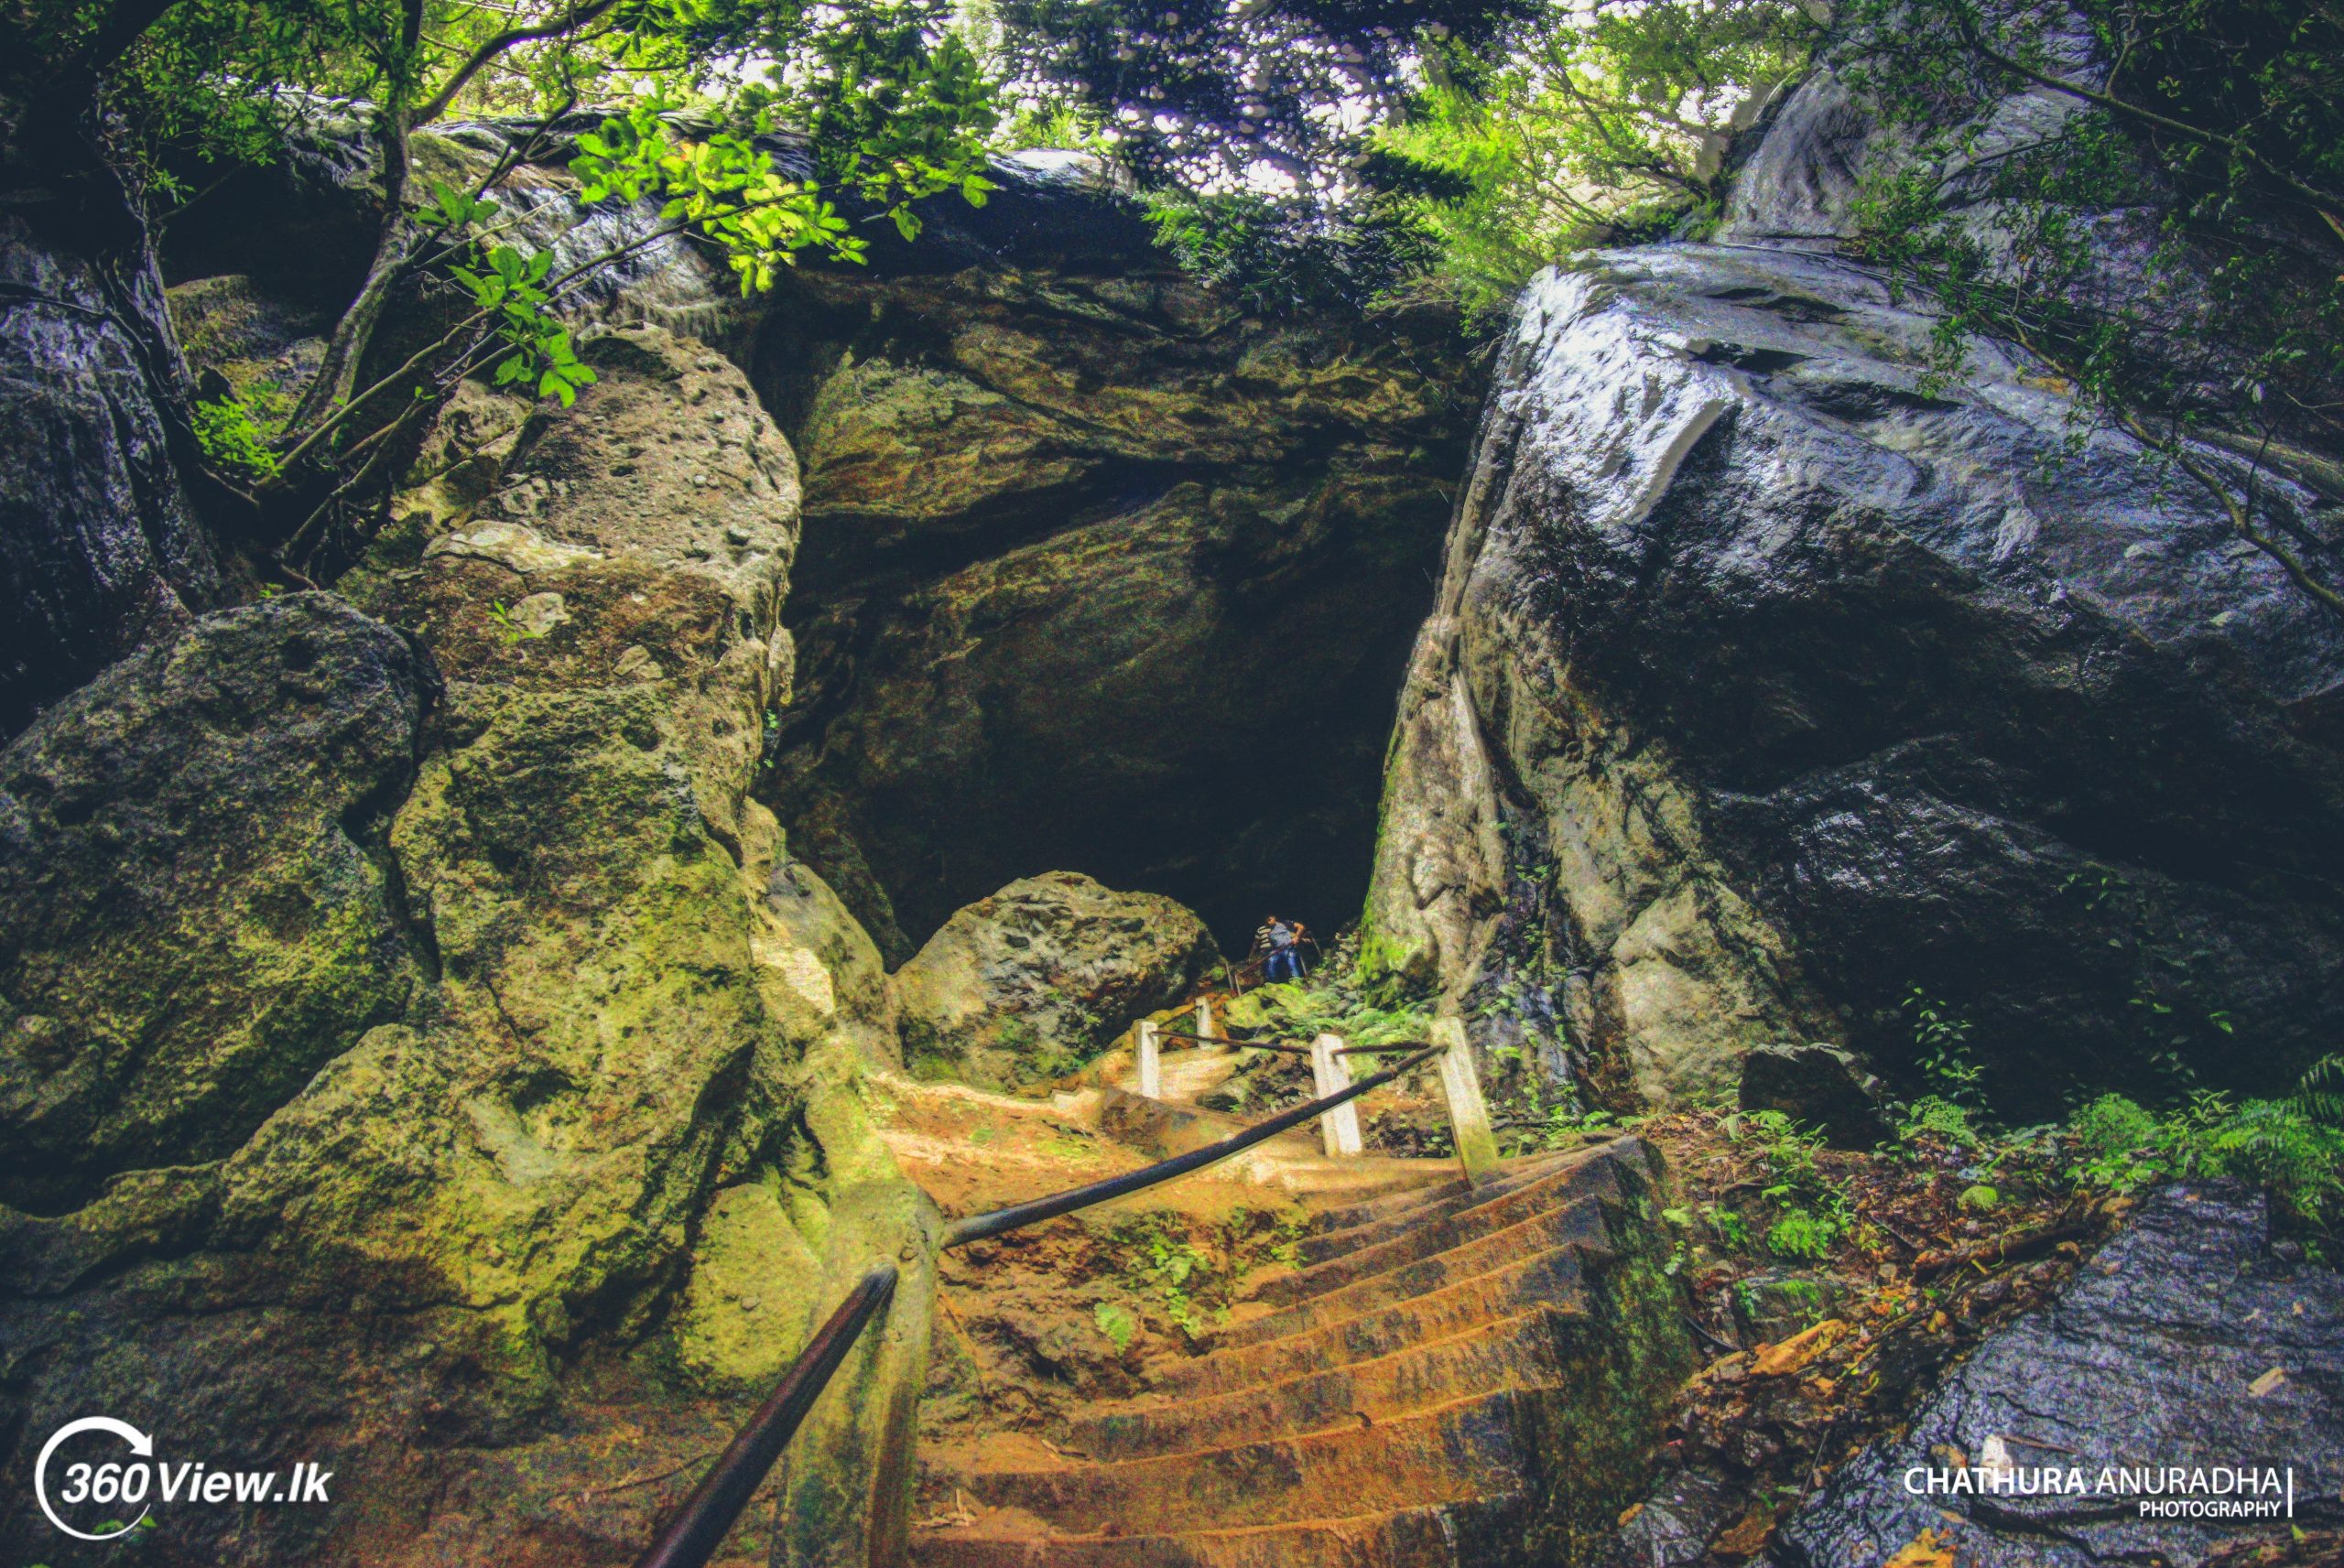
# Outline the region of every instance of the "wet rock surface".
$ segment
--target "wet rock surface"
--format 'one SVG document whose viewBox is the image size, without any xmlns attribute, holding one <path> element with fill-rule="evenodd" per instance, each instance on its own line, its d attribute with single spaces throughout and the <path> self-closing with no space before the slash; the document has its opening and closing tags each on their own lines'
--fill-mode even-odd
<svg viewBox="0 0 2344 1568">
<path fill-rule="evenodd" d="M 1782 1531 L 1771 1559 L 1784 1568 L 1870 1568 L 1929 1532 L 1959 1561 L 2033 1568 L 2141 1560 L 2190 1565 L 2245 1535 L 2286 1536 L 2287 1521 L 2143 1519 L 2133 1500 L 2108 1496 L 1910 1496 L 1902 1480 L 1912 1468 L 2001 1467 L 2079 1469 L 2089 1482 L 2105 1467 L 2294 1467 L 2295 1521 L 2306 1529 L 2334 1528 L 2344 1516 L 2344 1288 L 2334 1271 L 2273 1257 L 2263 1200 L 2232 1186 L 2182 1184 L 2165 1189 L 2080 1271 L 2058 1300 L 2004 1328 L 1950 1374 L 1904 1432 L 1853 1458 Z"/>
<path fill-rule="evenodd" d="M 0 287 L 8 297 L 0 319 L 0 593 L 7 621 L 0 640 L 0 736 L 20 730 L 35 712 L 151 638 L 172 632 L 222 598 L 216 545 L 198 516 L 176 461 L 171 420 L 185 420 L 168 319 L 143 230 L 120 206 L 92 196 L 85 205 L 45 192 L 14 204 L 0 223 Z"/>
<path fill-rule="evenodd" d="M 1466 992 L 1503 975 L 1548 1001 L 1578 1045 L 1621 1060 L 1643 1093 L 1666 1095 L 1726 1079 L 1742 1051 L 1783 1039 L 1841 1039 L 1893 1065 L 1908 1053 L 1910 989 L 1955 1000 L 2008 1102 L 2047 1108 L 2067 1081 L 2119 1083 L 2172 1044 L 2219 1083 L 2284 1083 L 2335 1030 L 2344 946 L 2344 778 L 2328 715 L 2344 689 L 2344 632 L 2226 527 L 2210 497 L 2143 479 L 2131 448 L 2103 435 L 2064 455 L 2067 399 L 2023 363 L 1981 344 L 1969 386 L 1929 392 L 1918 373 L 1928 324 L 1854 268 L 1790 252 L 1687 245 L 1611 253 L 1532 285 L 1499 371 L 1499 389 L 1403 702 L 1370 915 L 1385 957 Z M 2141 1029 L 2146 990 L 2181 1017 L 2172 1028 Z"/>
<path fill-rule="evenodd" d="M 957 913 L 894 978 L 906 1062 L 916 1071 L 990 1087 L 1007 1087 L 1063 1075 L 1099 1054 L 1135 1020 L 1183 998 L 1220 958 L 1210 935 L 1194 914 L 1162 895 L 1114 892 L 1079 873 L 1055 872 L 1016 881 Z"/>
<path fill-rule="evenodd" d="M 1742 1109 L 1781 1111 L 1800 1126 L 1818 1130 L 1836 1147 L 1870 1150 L 1888 1139 L 1894 1130 L 1884 1111 L 1884 1088 L 1849 1051 L 1812 1043 L 1807 1044 L 1763 1046 L 1751 1052 L 1742 1061 L 1738 1097 Z"/>
</svg>

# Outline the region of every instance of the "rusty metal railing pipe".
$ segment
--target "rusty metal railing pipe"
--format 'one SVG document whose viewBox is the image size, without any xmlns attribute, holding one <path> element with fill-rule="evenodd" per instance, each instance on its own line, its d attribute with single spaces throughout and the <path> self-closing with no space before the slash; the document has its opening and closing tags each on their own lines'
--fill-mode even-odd
<svg viewBox="0 0 2344 1568">
<path fill-rule="evenodd" d="M 1246 1049 L 1263 1050 L 1304 1055 L 1310 1054 L 1308 1047 L 1285 1043 L 1241 1040 L 1159 1028 L 1158 1038 L 1188 1041 L 1196 1044 L 1222 1045 Z"/>
<path fill-rule="evenodd" d="M 892 1298 L 898 1274 L 893 1265 L 882 1265 L 867 1272 L 810 1341 L 768 1398 L 715 1462 L 690 1496 L 639 1559 L 635 1568 L 702 1568 L 716 1551 L 867 1324 Z"/>
<path fill-rule="evenodd" d="M 1392 1054 L 1400 1052 L 1438 1050 L 1445 1048 L 1431 1043 L 1418 1041 L 1377 1044 L 1362 1044 L 1341 1047 L 1332 1054 L 1338 1056 L 1346 1056 L 1370 1054 Z"/>
<path fill-rule="evenodd" d="M 1145 1168 L 1038 1200 L 954 1222 L 946 1231 L 941 1247 L 951 1249 L 1123 1196 L 1216 1162 L 1388 1083 L 1443 1049 L 1429 1045 L 1401 1063 L 1361 1079 L 1340 1091 L 1278 1114 L 1226 1139 Z"/>
</svg>

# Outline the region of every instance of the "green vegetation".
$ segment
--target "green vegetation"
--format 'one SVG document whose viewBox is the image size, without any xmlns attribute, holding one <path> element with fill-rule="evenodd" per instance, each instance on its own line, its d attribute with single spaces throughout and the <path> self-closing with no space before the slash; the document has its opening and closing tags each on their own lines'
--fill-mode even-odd
<svg viewBox="0 0 2344 1568">
<path fill-rule="evenodd" d="M 2283 1225 L 2332 1238 L 2344 1220 L 2344 1113 L 2334 1087 L 2344 1078 L 2344 1055 L 2330 1054 L 2314 1065 L 2291 1094 L 2281 1098 L 2238 1101 L 2216 1091 L 2198 1090 L 2172 1109 L 2157 1115 L 2122 1095 L 2104 1094 L 2082 1108 L 2068 1124 L 2076 1153 L 2071 1173 L 2082 1184 L 2124 1193 L 2172 1176 L 2233 1176 L 2259 1182 L 2269 1190 Z"/>
<path fill-rule="evenodd" d="M 1284 981 L 1256 988 L 1224 1006 L 1220 1016 L 1224 1026 L 1271 1039 L 1305 1042 L 1321 1033 L 1333 1033 L 1353 1045 L 1404 1045 L 1424 1042 L 1433 1018 L 1428 1003 L 1412 1000 L 1394 1005 L 1379 1005 L 1329 968 L 1298 981 Z"/>
<path fill-rule="evenodd" d="M 1398 209 L 1434 242 L 1433 281 L 1478 316 L 1503 309 L 1529 276 L 1579 248 L 1718 211 L 1725 139 L 1736 122 L 1803 68 L 1815 26 L 1801 7 L 1769 0 L 1633 5 L 1614 3 L 1540 11 L 1497 56 L 1453 46 L 1438 51 L 1427 87 L 1379 139 L 1383 170 Z"/>
<path fill-rule="evenodd" d="M 1721 1126 L 1730 1141 L 1754 1144 L 1766 1172 L 1759 1195 L 1774 1217 L 1764 1234 L 1767 1249 L 1776 1257 L 1808 1262 L 1824 1259 L 1850 1227 L 1851 1204 L 1846 1183 L 1827 1176 L 1818 1159 L 1824 1146 L 1820 1134 L 1799 1126 L 1781 1111 L 1764 1110 L 1727 1116 Z"/>
<path fill-rule="evenodd" d="M 1101 1302 L 1096 1305 L 1093 1314 L 1094 1324 L 1119 1355 L 1126 1350 L 1139 1330 L 1138 1319 L 1128 1309 L 1117 1303 Z"/>
<path fill-rule="evenodd" d="M 1109 1234 L 1112 1255 L 1119 1260 L 1119 1282 L 1133 1303 L 1180 1334 L 1183 1343 L 1195 1344 L 1228 1317 L 1239 1284 L 1263 1260 L 1294 1266 L 1303 1228 L 1298 1214 L 1238 1208 L 1219 1225 L 1200 1224 L 1173 1212 L 1149 1212 L 1120 1220 Z M 1139 1324 L 1135 1311 L 1119 1304 L 1101 1303 L 1093 1319 L 1121 1352 Z"/>
<path fill-rule="evenodd" d="M 330 333 L 320 364 L 278 418 L 263 425 L 250 407 L 213 401 L 197 415 L 205 459 L 252 492 L 256 516 L 249 533 L 286 568 L 305 578 L 349 558 L 375 522 L 373 506 L 443 395 L 468 374 L 568 405 L 594 376 L 576 357 L 559 308 L 597 273 L 663 239 L 688 234 L 724 257 L 746 293 L 765 287 L 803 253 L 859 261 L 868 246 L 834 204 L 848 197 L 888 216 L 906 240 L 921 229 L 913 203 L 945 191 L 982 203 L 986 147 L 999 118 L 988 76 L 937 0 L 855 0 L 815 8 L 760 0 L 88 0 L 33 9 L 23 43 L 1 72 L 38 138 L 50 119 L 78 124 L 95 102 L 120 129 L 111 155 L 130 161 L 166 220 L 172 201 L 194 201 L 234 167 L 277 157 L 290 131 L 325 102 L 355 103 L 372 135 L 383 217 L 364 279 Z M 584 201 L 657 200 L 657 222 L 557 264 L 558 236 L 525 249 L 490 191 L 524 160 L 566 155 Z M 425 133 L 452 116 L 503 113 L 528 125 L 502 156 L 465 158 Z M 422 301 L 430 341 L 386 370 L 369 360 L 380 326 Z M 787 123 L 811 135 L 813 178 L 785 176 L 756 138 Z M 555 129 L 575 109 L 622 105 L 575 138 Z M 93 155 L 70 139 L 26 149 L 65 165 Z"/>
<path fill-rule="evenodd" d="M 2344 362 L 2344 7 L 2252 0 L 2085 0 L 2078 7 L 2103 66 L 2078 75 L 2061 52 L 2065 8 L 1981 9 L 1970 0 L 1861 0 L 1849 18 L 1863 46 L 1846 71 L 1912 139 L 1911 150 L 1868 171 L 1857 211 L 1860 252 L 1943 310 L 1930 372 L 1939 383 L 1959 379 L 1979 335 L 2023 344 L 2075 395 L 2074 442 L 2107 428 L 2131 437 L 2157 464 L 2214 501 L 2232 534 L 2279 563 L 2302 592 L 2339 616 L 2344 604 L 2333 567 L 2263 476 L 2275 470 L 2319 481 L 2302 447 L 2332 446 L 2344 423 L 2332 392 Z M 2070 112 L 2037 143 L 1987 148 L 1973 116 L 1985 103 L 2022 88 L 2045 92 Z M 2136 230 L 2140 280 L 2112 279 L 2105 270 L 2111 238 L 2128 223 Z M 1991 233 L 1966 215 L 1991 206 Z"/>
<path fill-rule="evenodd" d="M 1936 1098 L 1956 1107 L 1974 1108 L 1980 1104 L 1982 1070 L 1973 1058 L 1969 1043 L 1970 1022 L 1943 1003 L 1931 1000 L 1917 985 L 1908 993 L 1904 1006 L 1912 1013 L 1915 1063 Z"/>
<path fill-rule="evenodd" d="M 492 601 L 489 615 L 492 630 L 502 645 L 511 648 L 521 642 L 543 638 L 547 633 L 544 628 L 527 626 L 517 621 L 511 610 L 500 600 Z"/>
<path fill-rule="evenodd" d="M 248 482 L 266 481 L 274 478 L 280 467 L 249 406 L 240 398 L 195 402 L 190 411 L 193 432 L 206 460 L 223 475 Z"/>
</svg>

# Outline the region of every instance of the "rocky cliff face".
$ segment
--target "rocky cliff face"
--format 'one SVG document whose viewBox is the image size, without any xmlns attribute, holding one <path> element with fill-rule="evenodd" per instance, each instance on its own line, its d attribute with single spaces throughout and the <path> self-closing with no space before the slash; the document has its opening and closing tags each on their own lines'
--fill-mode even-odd
<svg viewBox="0 0 2344 1568">
<path fill-rule="evenodd" d="M 895 962 L 906 957 L 954 909 L 1015 878 L 1059 867 L 1170 893 L 1202 911 L 1224 943 L 1238 946 L 1273 903 L 1330 925 L 1356 910 L 1373 820 L 1375 767 L 1409 634 L 1424 611 L 1471 395 L 1452 329 L 1441 320 L 1259 315 L 1173 271 L 1112 194 L 1073 185 L 1079 164 L 985 209 L 1050 203 L 1059 236 L 1089 235 L 1087 247 L 1028 243 L 991 265 L 949 273 L 815 274 L 773 305 L 757 351 L 757 377 L 806 464 L 806 542 L 788 619 L 801 648 L 798 696 L 782 716 L 766 799 Z"/>
<path fill-rule="evenodd" d="M 2068 1082 L 2137 1082 L 2169 1050 L 2216 1082 L 2271 1084 L 2325 1046 L 2344 1017 L 2344 781 L 2336 717 L 2344 699 L 2344 632 L 2226 528 L 2210 498 L 2144 469 L 2127 442 L 2100 435 L 2073 450 L 2069 398 L 2024 359 L 1984 345 L 1965 385 L 1936 390 L 1921 375 L 1929 321 L 1859 270 L 1810 251 L 1843 222 L 1851 109 L 1828 81 L 1796 98 L 1753 164 L 1733 231 L 1765 242 L 1606 252 L 1531 286 L 1505 348 L 1449 550 L 1439 602 L 1419 638 L 1389 765 L 1368 951 L 1475 1003 L 1491 1036 L 1559 1033 L 1657 1098 L 1717 1087 L 1756 1043 L 1842 1037 L 1894 1065 L 1910 1061 L 1910 1022 L 1898 1005 L 1915 987 L 1955 1010 L 2013 1108 L 2051 1108 Z M 2276 499 L 2316 526 L 2320 498 L 2297 489 Z"/>
<path fill-rule="evenodd" d="M 0 1327 L 12 1466 L 74 1414 L 136 1411 L 184 1455 L 266 1466 L 331 1453 L 366 1480 L 333 1509 L 195 1509 L 174 1518 L 163 1561 L 471 1562 L 531 1539 L 568 1554 L 622 1556 L 645 1536 L 657 1494 L 596 1499 L 559 1478 L 623 1429 L 704 1446 L 733 1396 L 765 1385 L 852 1276 L 909 1243 L 904 1314 L 860 1379 L 883 1426 L 925 1348 L 918 1234 L 931 1213 L 873 1134 L 852 1087 L 864 1064 L 894 1060 L 893 1009 L 875 951 L 747 795 L 763 729 L 790 662 L 778 615 L 798 530 L 797 465 L 738 370 L 704 345 L 647 325 L 588 345 L 601 378 L 572 411 L 548 413 L 470 387 L 447 408 L 389 530 L 337 596 L 303 594 L 212 615 L 117 666 L 40 718 L 0 760 Z M 0 1541 L 47 1539 L 28 1502 L 0 1522 Z M 484 1513 L 444 1504 L 450 1487 L 502 1499 Z M 462 482 L 434 458 L 462 446 Z"/>
<path fill-rule="evenodd" d="M 198 521 L 179 467 L 189 439 L 178 356 L 145 229 L 117 181 L 97 170 L 77 171 L 50 146 L 33 165 L 38 174 L 21 181 L 6 172 L 33 130 L 17 123 L 18 106 L 0 100 L 0 181 L 11 187 L 0 230 L 0 447 L 9 457 L 0 474 L 0 601 L 7 622 L 0 639 L 0 735 L 19 731 L 35 712 L 151 638 L 179 627 L 222 597 L 217 550 Z"/>
</svg>

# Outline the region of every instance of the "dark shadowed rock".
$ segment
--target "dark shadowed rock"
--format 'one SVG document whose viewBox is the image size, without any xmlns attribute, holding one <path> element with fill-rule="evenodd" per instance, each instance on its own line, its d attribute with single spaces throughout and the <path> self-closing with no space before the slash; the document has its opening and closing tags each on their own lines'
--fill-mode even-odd
<svg viewBox="0 0 2344 1568">
<path fill-rule="evenodd" d="M 374 1026 L 403 1019 L 423 978 L 385 871 L 387 816 L 416 771 L 421 719 L 437 678 L 402 636 L 330 597 L 304 594 L 212 616 L 115 666 L 47 713 L 0 756 L 0 1202 L 44 1210 L 79 1202 L 117 1172 L 212 1160 L 236 1148 L 320 1067 Z"/>
<path fill-rule="evenodd" d="M 2115 1562 L 2162 1562 L 2187 1568 L 2241 1538 L 2287 1539 L 2288 1520 L 2142 1519 L 2135 1501 L 2114 1496 L 1913 1496 L 1903 1482 L 1914 1468 L 2076 1469 L 2093 1484 L 2105 1467 L 2294 1467 L 2295 1523 L 2333 1529 L 2344 1514 L 2344 1283 L 2332 1270 L 2278 1261 L 2270 1255 L 2263 1200 L 2232 1186 L 2185 1184 L 2168 1188 L 2143 1206 L 2128 1228 L 2081 1270 L 2061 1298 L 1999 1332 L 1949 1376 L 1905 1430 L 1850 1460 L 1780 1533 L 1773 1559 L 1784 1568 L 1874 1568 L 1930 1530 L 1958 1561 L 2011 1568 L 2076 1568 Z"/>
<path fill-rule="evenodd" d="M 1742 1061 L 1738 1100 L 1744 1110 L 1777 1110 L 1802 1125 L 1819 1130 L 1835 1147 L 1870 1149 L 1892 1130 L 1882 1108 L 1883 1087 L 1850 1053 L 1827 1044 L 1772 1044 L 1753 1050 Z"/>
<path fill-rule="evenodd" d="M 1210 935 L 1194 914 L 1160 894 L 1115 892 L 1077 873 L 1054 872 L 1017 881 L 957 913 L 895 977 L 906 1061 L 917 1070 L 989 1086 L 1013 1085 L 1064 1074 L 1097 1054 L 1134 1021 L 1181 998 L 1220 957 Z"/>
<path fill-rule="evenodd" d="M 199 520 L 175 464 L 169 422 L 182 392 L 159 280 L 136 221 L 92 196 L 88 205 L 50 198 L 13 205 L 0 224 L 0 736 L 19 730 L 35 712 L 148 639 L 168 632 L 215 603 L 221 592 L 214 545 Z"/>
</svg>

